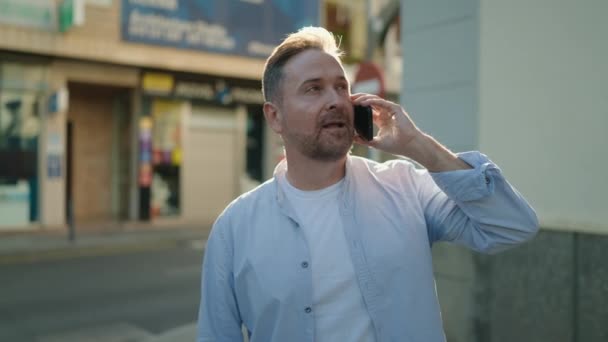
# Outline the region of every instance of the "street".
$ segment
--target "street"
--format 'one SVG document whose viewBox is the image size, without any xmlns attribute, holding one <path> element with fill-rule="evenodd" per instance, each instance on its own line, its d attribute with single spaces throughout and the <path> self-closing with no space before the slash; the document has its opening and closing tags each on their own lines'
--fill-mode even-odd
<svg viewBox="0 0 608 342">
<path fill-rule="evenodd" d="M 0 265 L 0 341 L 22 342 L 35 341 L 45 342 L 58 341 L 139 341 L 196 320 L 200 291 L 200 273 L 202 257 L 202 246 L 187 245 L 148 251 L 99 256 L 68 258 L 61 260 Z"/>
</svg>

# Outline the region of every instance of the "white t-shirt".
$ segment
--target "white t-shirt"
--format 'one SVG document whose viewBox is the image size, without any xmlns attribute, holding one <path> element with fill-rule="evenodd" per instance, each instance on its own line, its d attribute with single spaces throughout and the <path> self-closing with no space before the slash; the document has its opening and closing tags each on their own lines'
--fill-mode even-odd
<svg viewBox="0 0 608 342">
<path fill-rule="evenodd" d="M 287 198 L 294 209 L 308 244 L 311 256 L 310 265 L 312 274 L 313 296 L 313 309 L 315 325 L 315 342 L 371 342 L 376 341 L 371 319 L 365 306 L 355 275 L 339 212 L 338 197 L 343 187 L 344 180 L 321 190 L 309 191 L 302 191 L 292 186 L 284 175 L 279 180 L 282 184 Z"/>
</svg>

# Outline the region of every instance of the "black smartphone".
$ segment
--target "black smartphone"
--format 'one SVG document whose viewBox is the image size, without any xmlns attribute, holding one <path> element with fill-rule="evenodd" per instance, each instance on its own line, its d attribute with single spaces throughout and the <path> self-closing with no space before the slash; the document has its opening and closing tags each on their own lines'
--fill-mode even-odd
<svg viewBox="0 0 608 342">
<path fill-rule="evenodd" d="M 373 139 L 373 127 L 372 112 L 372 108 L 368 106 L 354 105 L 354 125 L 356 133 L 365 140 L 369 141 Z"/>
</svg>

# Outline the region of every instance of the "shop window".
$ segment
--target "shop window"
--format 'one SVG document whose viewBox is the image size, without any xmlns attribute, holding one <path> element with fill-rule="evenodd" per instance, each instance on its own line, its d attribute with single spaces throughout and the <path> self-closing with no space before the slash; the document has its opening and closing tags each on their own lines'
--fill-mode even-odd
<svg viewBox="0 0 608 342">
<path fill-rule="evenodd" d="M 351 37 L 350 33 L 351 29 L 350 8 L 345 4 L 327 2 L 325 5 L 326 27 L 329 31 L 333 33 L 339 38 L 340 48 L 346 52 L 346 57 L 350 56 L 351 48 Z"/>
<path fill-rule="evenodd" d="M 325 22 L 323 26 L 336 35 L 340 43 L 340 47 L 345 53 L 341 60 L 346 64 L 355 64 L 360 62 L 365 58 L 367 51 L 367 22 L 368 14 L 366 8 L 366 2 L 361 0 L 325 0 L 323 10 L 323 17 Z"/>
<path fill-rule="evenodd" d="M 0 226 L 17 226 L 26 225 L 32 222 L 38 221 L 38 142 L 40 130 L 40 120 L 38 114 L 38 103 L 39 99 L 36 93 L 20 91 L 0 89 Z"/>
<path fill-rule="evenodd" d="M 152 169 L 153 171 L 151 185 L 151 216 L 175 216 L 180 214 L 180 172 L 182 161 L 182 147 L 181 143 L 182 127 L 182 113 L 183 103 L 175 101 L 154 100 L 151 107 L 152 111 L 152 120 L 153 124 L 152 133 Z"/>
<path fill-rule="evenodd" d="M 266 179 L 263 178 L 264 172 L 263 166 L 264 164 L 264 130 L 266 125 L 261 105 L 252 105 L 247 108 L 248 112 L 247 121 L 246 163 L 246 168 L 248 177 L 256 182 L 261 183 Z"/>
</svg>

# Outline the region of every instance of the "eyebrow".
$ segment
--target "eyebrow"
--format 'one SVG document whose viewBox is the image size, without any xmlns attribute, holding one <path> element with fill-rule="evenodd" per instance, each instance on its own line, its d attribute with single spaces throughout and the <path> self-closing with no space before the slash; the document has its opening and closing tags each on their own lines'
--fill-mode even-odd
<svg viewBox="0 0 608 342">
<path fill-rule="evenodd" d="M 309 83 L 313 83 L 320 82 L 321 80 L 321 78 L 312 78 L 308 79 L 302 82 L 301 85 L 304 85 Z"/>
<path fill-rule="evenodd" d="M 306 80 L 302 82 L 300 86 L 305 85 L 309 83 L 314 83 L 323 81 L 321 77 L 317 77 L 315 78 L 311 78 Z M 343 76 L 338 76 L 337 78 L 341 81 L 349 82 L 348 81 L 345 76 Z"/>
</svg>

